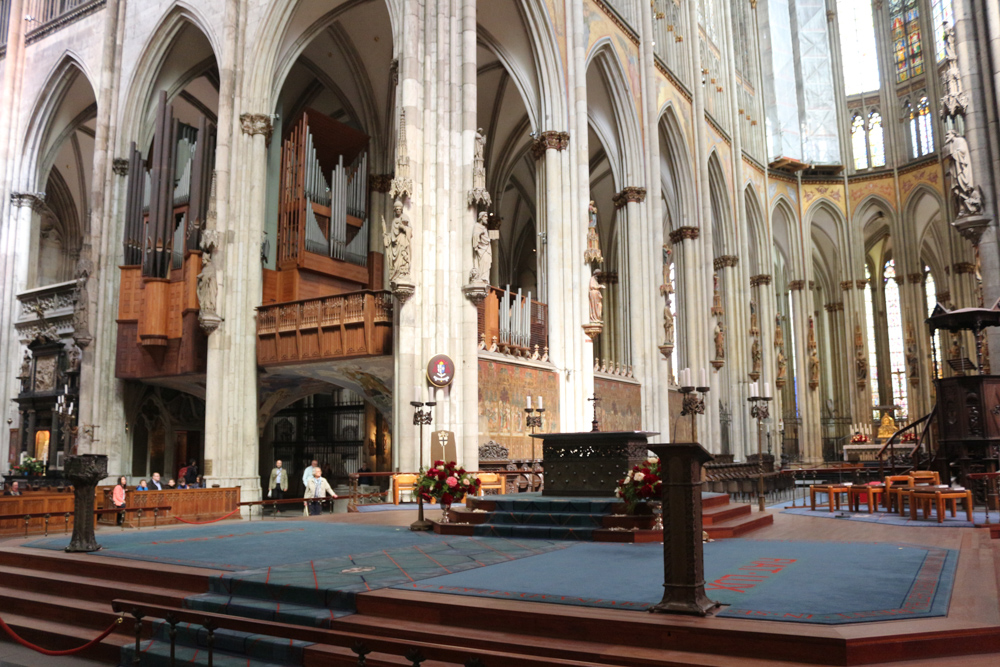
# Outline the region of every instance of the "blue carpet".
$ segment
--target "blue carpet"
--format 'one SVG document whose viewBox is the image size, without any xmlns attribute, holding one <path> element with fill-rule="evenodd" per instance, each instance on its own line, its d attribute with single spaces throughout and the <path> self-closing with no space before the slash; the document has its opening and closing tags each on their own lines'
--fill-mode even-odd
<svg viewBox="0 0 1000 667">
<path fill-rule="evenodd" d="M 289 520 L 285 521 L 229 522 L 186 528 L 98 533 L 98 542 L 103 548 L 97 555 L 231 571 L 241 571 L 302 562 L 318 558 L 346 557 L 352 554 L 377 552 L 390 545 L 395 548 L 439 543 L 447 539 L 431 532 L 413 532 L 404 527 L 358 525 Z M 68 535 L 33 541 L 25 546 L 62 551 L 69 542 Z"/>
<path fill-rule="evenodd" d="M 734 539 L 705 544 L 706 590 L 710 598 L 728 605 L 718 616 L 830 624 L 927 617 L 946 616 L 959 552 L 945 549 L 892 544 L 753 541 Z M 479 569 L 393 586 L 401 589 L 597 607 L 643 610 L 660 601 L 663 566 L 661 545 L 581 543 L 559 551 Z M 587 576 L 598 571 L 602 576 Z"/>
<path fill-rule="evenodd" d="M 949 528 L 972 527 L 985 521 L 985 511 L 973 510 L 974 524 L 968 521 L 966 512 L 960 507 L 954 518 L 950 514 L 950 509 L 946 512 L 944 521 L 938 524 L 936 512 L 932 514 L 929 519 L 925 519 L 923 513 L 919 511 L 917 520 L 911 520 L 908 509 L 903 517 L 896 512 L 890 513 L 883 510 L 877 510 L 870 514 L 867 511 L 867 506 L 863 504 L 861 512 L 852 512 L 845 510 L 829 512 L 827 505 L 818 505 L 815 511 L 808 507 L 792 507 L 791 502 L 787 502 L 773 507 L 777 509 L 782 509 L 782 513 L 823 518 L 835 518 L 843 520 L 911 527 L 944 527 Z M 1000 518 L 997 513 L 993 512 L 990 518 L 992 523 L 996 523 Z"/>
</svg>

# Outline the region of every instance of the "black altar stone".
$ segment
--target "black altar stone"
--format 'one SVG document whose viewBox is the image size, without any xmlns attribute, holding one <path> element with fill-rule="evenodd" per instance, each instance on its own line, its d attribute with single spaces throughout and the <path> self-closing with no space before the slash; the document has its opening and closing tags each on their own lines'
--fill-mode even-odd
<svg viewBox="0 0 1000 667">
<path fill-rule="evenodd" d="M 619 482 L 632 467 L 645 461 L 648 456 L 647 436 L 659 434 L 654 432 L 628 431 L 616 432 L 543 433 L 530 436 L 542 440 L 543 466 L 545 478 L 542 496 L 601 497 L 612 497 Z"/>
<path fill-rule="evenodd" d="M 703 543 L 702 498 L 702 465 L 714 458 L 697 443 L 673 443 L 669 444 L 654 444 L 648 446 L 660 459 L 664 532 L 664 595 L 660 603 L 650 608 L 650 612 L 688 614 L 706 616 L 718 603 L 709 599 L 705 592 Z"/>
<path fill-rule="evenodd" d="M 75 500 L 74 507 L 74 525 L 71 541 L 64 551 L 71 552 L 92 552 L 102 548 L 96 542 L 94 529 L 95 517 L 95 492 L 97 483 L 107 476 L 108 457 L 104 455 L 88 455 L 66 457 L 63 474 L 73 483 Z"/>
</svg>

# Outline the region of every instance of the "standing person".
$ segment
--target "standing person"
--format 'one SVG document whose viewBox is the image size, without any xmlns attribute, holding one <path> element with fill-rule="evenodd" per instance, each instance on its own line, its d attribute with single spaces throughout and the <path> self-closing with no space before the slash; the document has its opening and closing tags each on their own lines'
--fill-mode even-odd
<svg viewBox="0 0 1000 667">
<path fill-rule="evenodd" d="M 183 476 L 189 488 L 191 488 L 199 474 L 199 470 L 195 460 L 191 459 Z"/>
<path fill-rule="evenodd" d="M 149 490 L 163 490 L 164 487 L 161 482 L 160 472 L 154 472 L 152 475 L 151 481 L 149 486 Z"/>
<path fill-rule="evenodd" d="M 280 500 L 284 499 L 284 494 L 288 489 L 288 473 L 283 467 L 283 462 L 280 460 L 276 460 L 275 465 L 270 474 L 268 485 L 268 494 L 271 499 Z M 280 511 L 280 507 L 276 504 L 275 512 Z"/>
<path fill-rule="evenodd" d="M 318 463 L 318 460 L 312 459 L 310 466 L 306 467 L 303 474 L 302 481 L 304 486 L 307 486 L 309 482 L 314 476 L 314 470 L 320 470 Z"/>
<path fill-rule="evenodd" d="M 329 496 L 334 498 L 338 497 L 331 487 L 329 483 L 322 475 L 322 470 L 318 467 L 313 467 L 313 476 L 306 485 L 305 498 L 310 500 L 304 510 L 304 514 L 311 516 L 321 515 L 322 511 L 322 506 L 319 499 Z"/>
<path fill-rule="evenodd" d="M 124 511 L 126 504 L 127 478 L 122 475 L 113 490 L 112 499 L 115 508 L 119 510 L 117 517 L 116 525 L 122 525 L 124 520 L 125 513 Z"/>
</svg>

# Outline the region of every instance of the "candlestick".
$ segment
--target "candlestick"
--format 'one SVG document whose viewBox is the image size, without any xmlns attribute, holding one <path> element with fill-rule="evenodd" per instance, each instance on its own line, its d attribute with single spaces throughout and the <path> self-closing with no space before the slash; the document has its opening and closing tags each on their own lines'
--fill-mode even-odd
<svg viewBox="0 0 1000 667">
<path fill-rule="evenodd" d="M 764 382 L 764 391 L 763 396 L 766 397 L 770 397 L 770 387 L 768 382 Z"/>
<path fill-rule="evenodd" d="M 701 385 L 699 386 L 705 387 L 709 387 L 709 377 L 708 372 L 706 368 L 701 368 Z"/>
<path fill-rule="evenodd" d="M 543 410 L 543 398 L 540 394 L 537 398 L 537 409 L 539 410 Z"/>
<path fill-rule="evenodd" d="M 526 399 L 526 409 L 530 410 L 532 409 L 532 405 L 531 396 L 527 394 Z"/>
</svg>

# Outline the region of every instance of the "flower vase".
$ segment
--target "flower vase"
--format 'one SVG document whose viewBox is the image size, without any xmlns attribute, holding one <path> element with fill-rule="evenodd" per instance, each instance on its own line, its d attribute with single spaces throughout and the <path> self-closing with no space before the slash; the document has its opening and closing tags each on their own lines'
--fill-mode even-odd
<svg viewBox="0 0 1000 667">
<path fill-rule="evenodd" d="M 451 505 L 442 503 L 441 505 L 442 509 L 442 517 L 439 523 L 443 524 L 450 523 L 449 513 Z"/>
</svg>

